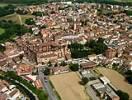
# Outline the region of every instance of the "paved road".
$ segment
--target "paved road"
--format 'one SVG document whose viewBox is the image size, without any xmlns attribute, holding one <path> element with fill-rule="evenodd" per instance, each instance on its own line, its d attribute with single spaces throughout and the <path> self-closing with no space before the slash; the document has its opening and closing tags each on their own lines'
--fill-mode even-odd
<svg viewBox="0 0 132 100">
<path fill-rule="evenodd" d="M 43 68 L 38 68 L 39 77 L 43 84 L 43 89 L 45 92 L 45 88 L 49 96 L 49 100 L 58 100 L 58 98 L 54 92 L 51 85 L 50 85 L 48 77 L 47 77 L 43 74 L 42 69 Z M 44 79 L 45 76 L 46 78 L 47 80 Z"/>
</svg>

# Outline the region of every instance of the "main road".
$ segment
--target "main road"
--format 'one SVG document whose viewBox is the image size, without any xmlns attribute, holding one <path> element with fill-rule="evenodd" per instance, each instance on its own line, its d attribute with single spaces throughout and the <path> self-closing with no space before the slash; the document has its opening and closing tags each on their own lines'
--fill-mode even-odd
<svg viewBox="0 0 132 100">
<path fill-rule="evenodd" d="M 39 67 L 38 70 L 39 78 L 41 81 L 43 85 L 43 89 L 45 92 L 45 88 L 47 92 L 49 97 L 49 100 L 59 100 L 52 87 L 49 81 L 49 79 L 47 75 L 46 77 L 42 71 L 42 67 Z M 44 79 L 44 77 L 45 77 L 45 78 Z"/>
</svg>

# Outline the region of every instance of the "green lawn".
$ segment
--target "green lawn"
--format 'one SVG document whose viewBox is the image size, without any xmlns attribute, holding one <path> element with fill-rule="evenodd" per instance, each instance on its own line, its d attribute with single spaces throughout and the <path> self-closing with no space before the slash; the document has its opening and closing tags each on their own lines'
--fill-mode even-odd
<svg viewBox="0 0 132 100">
<path fill-rule="evenodd" d="M 0 35 L 4 33 L 6 31 L 2 28 L 0 28 Z"/>
</svg>

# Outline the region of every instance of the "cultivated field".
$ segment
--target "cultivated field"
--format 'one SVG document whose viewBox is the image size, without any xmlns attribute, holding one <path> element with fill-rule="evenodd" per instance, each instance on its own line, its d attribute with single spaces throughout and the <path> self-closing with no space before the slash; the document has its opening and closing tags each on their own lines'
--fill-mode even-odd
<svg viewBox="0 0 132 100">
<path fill-rule="evenodd" d="M 109 79 L 116 88 L 128 93 L 131 98 L 132 98 L 132 85 L 131 85 L 126 82 L 124 77 L 120 74 L 114 70 L 105 68 L 98 68 L 99 72 L 101 73 Z"/>
<path fill-rule="evenodd" d="M 70 72 L 72 73 L 67 73 L 58 75 L 54 75 L 50 77 L 50 79 L 56 90 L 60 96 L 62 100 L 89 100 L 89 99 L 86 93 L 85 92 L 85 88 L 79 84 L 80 79 L 77 74 L 78 73 Z"/>
</svg>

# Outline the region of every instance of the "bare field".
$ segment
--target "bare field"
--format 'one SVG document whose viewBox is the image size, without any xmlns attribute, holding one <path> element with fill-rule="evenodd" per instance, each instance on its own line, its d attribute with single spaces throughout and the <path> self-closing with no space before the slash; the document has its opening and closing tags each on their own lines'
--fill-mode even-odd
<svg viewBox="0 0 132 100">
<path fill-rule="evenodd" d="M 73 72 L 69 72 L 71 73 L 68 73 L 56 75 L 51 76 L 50 79 L 56 90 L 60 96 L 62 100 L 89 100 L 89 98 L 85 92 L 85 88 L 79 84 L 80 79 L 77 75 L 77 73 Z"/>
<path fill-rule="evenodd" d="M 124 77 L 120 74 L 114 70 L 105 68 L 98 68 L 99 72 L 101 73 L 108 78 L 111 82 L 116 88 L 121 90 L 129 94 L 129 95 L 132 99 L 132 85 L 131 85 L 126 82 Z"/>
</svg>

